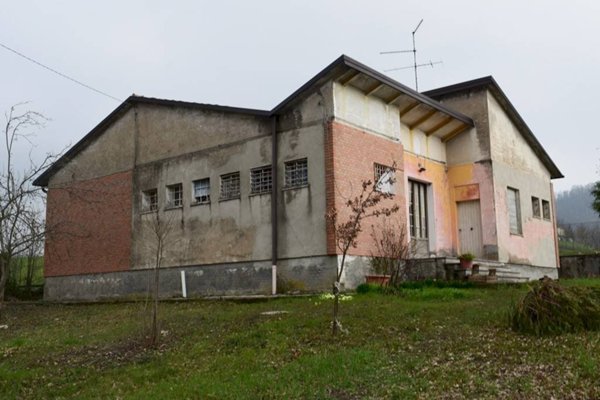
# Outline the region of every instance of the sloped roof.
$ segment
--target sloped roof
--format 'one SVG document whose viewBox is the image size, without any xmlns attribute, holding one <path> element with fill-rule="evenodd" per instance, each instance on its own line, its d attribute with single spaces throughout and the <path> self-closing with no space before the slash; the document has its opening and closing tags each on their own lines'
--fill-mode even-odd
<svg viewBox="0 0 600 400">
<path fill-rule="evenodd" d="M 330 80 L 338 81 L 343 85 L 351 85 L 362 91 L 367 95 L 379 96 L 389 104 L 399 105 L 401 117 L 403 116 L 402 110 L 406 110 L 405 119 L 411 127 L 429 122 L 435 132 L 446 130 L 456 133 L 475 125 L 470 117 L 446 107 L 435 100 L 416 91 L 343 54 L 270 111 L 205 104 L 143 97 L 133 95 L 128 98 L 34 181 L 34 185 L 47 187 L 50 177 L 90 144 L 111 124 L 119 118 L 136 103 L 175 107 L 185 107 L 197 109 L 237 113 L 247 114 L 263 117 L 268 117 L 279 114 L 308 96 Z"/>
<path fill-rule="evenodd" d="M 550 173 L 552 179 L 564 178 L 564 176 L 552 160 L 526 123 L 492 76 L 488 76 L 480 78 L 431 90 L 423 92 L 423 94 L 432 98 L 439 99 L 447 95 L 473 90 L 487 89 L 494 96 L 511 120 L 519 130 L 525 140 L 540 160 Z"/>
</svg>

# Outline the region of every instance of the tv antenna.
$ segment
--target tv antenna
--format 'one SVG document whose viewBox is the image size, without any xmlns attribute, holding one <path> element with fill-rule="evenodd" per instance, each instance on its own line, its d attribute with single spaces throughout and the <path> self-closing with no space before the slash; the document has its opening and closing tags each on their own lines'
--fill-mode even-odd
<svg viewBox="0 0 600 400">
<path fill-rule="evenodd" d="M 413 46 L 412 50 L 406 50 L 388 51 L 380 52 L 381 55 L 388 54 L 409 53 L 413 53 L 413 65 L 385 70 L 383 72 L 388 72 L 401 70 L 413 68 L 414 69 L 415 85 L 415 90 L 418 91 L 418 68 L 423 67 L 429 66 L 433 68 L 436 64 L 442 64 L 442 61 L 436 61 L 434 62 L 430 60 L 428 63 L 417 64 L 417 53 L 415 35 L 424 20 L 422 18 L 412 33 L 412 42 Z"/>
</svg>

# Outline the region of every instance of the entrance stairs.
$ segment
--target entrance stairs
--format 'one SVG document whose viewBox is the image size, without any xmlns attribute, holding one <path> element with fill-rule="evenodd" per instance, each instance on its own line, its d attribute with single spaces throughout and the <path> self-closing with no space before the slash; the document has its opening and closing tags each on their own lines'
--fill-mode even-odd
<svg viewBox="0 0 600 400">
<path fill-rule="evenodd" d="M 495 281 L 501 283 L 519 283 L 526 282 L 530 279 L 521 275 L 519 271 L 512 270 L 509 266 L 502 262 L 487 260 L 476 259 L 473 261 L 474 269 L 466 270 L 464 272 L 465 278 L 469 280 L 486 282 L 486 276 L 488 282 Z M 456 258 L 448 257 L 445 261 L 446 266 L 453 268 L 455 272 L 460 270 L 460 261 Z M 491 278 L 494 274 L 494 269 L 496 278 L 491 280 Z M 479 274 L 479 278 L 475 276 Z M 478 274 L 477 271 L 477 265 L 478 267 Z"/>
</svg>

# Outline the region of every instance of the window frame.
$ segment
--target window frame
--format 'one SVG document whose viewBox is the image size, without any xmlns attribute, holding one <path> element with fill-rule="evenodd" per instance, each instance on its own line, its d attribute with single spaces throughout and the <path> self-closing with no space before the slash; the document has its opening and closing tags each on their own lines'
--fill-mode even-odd
<svg viewBox="0 0 600 400">
<path fill-rule="evenodd" d="M 520 190 L 512 187 L 507 187 L 507 203 L 509 226 L 509 233 L 512 235 L 517 235 L 522 236 L 523 234 L 522 217 L 520 199 Z M 510 197 L 509 193 L 514 193 L 515 211 L 516 226 L 517 230 L 513 230 L 512 221 L 511 223 L 512 215 L 511 217 Z"/>
<path fill-rule="evenodd" d="M 307 158 L 301 158 L 288 161 L 284 162 L 284 187 L 285 189 L 305 187 L 309 185 L 308 174 L 308 163 Z"/>
<path fill-rule="evenodd" d="M 158 212 L 158 191 L 156 187 L 151 189 L 143 190 L 142 193 L 141 211 L 145 213 L 146 212 Z"/>
<path fill-rule="evenodd" d="M 211 187 L 210 182 L 210 178 L 206 177 L 192 181 L 192 205 L 209 204 L 211 201 L 211 196 L 210 191 Z M 197 185 L 201 185 L 205 180 L 208 184 L 204 187 L 199 187 L 199 189 L 207 189 L 207 194 L 201 196 L 197 196 Z M 206 197 L 206 199 L 198 200 L 198 197 Z"/>
<path fill-rule="evenodd" d="M 374 180 L 375 190 L 382 193 L 395 194 L 395 176 L 393 168 L 384 164 L 374 163 Z M 381 181 L 385 175 L 388 175 L 387 181 L 383 182 Z"/>
<path fill-rule="evenodd" d="M 250 195 L 268 194 L 272 192 L 273 183 L 272 174 L 272 168 L 271 164 L 266 166 L 257 167 L 250 169 Z M 258 178 L 258 182 L 256 181 Z"/>
<path fill-rule="evenodd" d="M 183 206 L 183 183 L 176 183 L 174 184 L 166 185 L 166 198 L 167 200 L 165 208 L 167 209 L 182 208 Z"/>
<path fill-rule="evenodd" d="M 534 218 L 542 219 L 542 213 L 540 201 L 540 198 L 536 197 L 537 196 L 533 196 L 531 197 L 532 205 L 532 214 Z"/>
<path fill-rule="evenodd" d="M 550 201 L 542 199 L 541 201 L 542 205 L 542 218 L 547 221 L 551 221 L 552 219 L 552 211 L 550 205 Z"/>
<path fill-rule="evenodd" d="M 408 179 L 409 186 L 409 230 L 411 239 L 422 240 L 429 240 L 429 230 L 428 199 L 428 190 L 429 184 L 420 181 Z M 419 207 L 415 207 L 417 203 Z"/>
<path fill-rule="evenodd" d="M 241 195 L 241 182 L 240 171 L 236 171 L 229 173 L 220 175 L 219 201 L 225 201 L 229 200 L 240 199 Z M 234 184 L 233 189 L 228 187 L 231 185 L 228 179 L 233 179 L 232 183 L 233 182 L 237 181 L 237 191 L 235 190 L 235 186 Z"/>
</svg>

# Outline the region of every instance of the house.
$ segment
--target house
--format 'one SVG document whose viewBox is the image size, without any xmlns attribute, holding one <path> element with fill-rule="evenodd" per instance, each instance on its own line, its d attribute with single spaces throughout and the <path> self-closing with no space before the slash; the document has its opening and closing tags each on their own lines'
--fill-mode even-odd
<svg viewBox="0 0 600 400">
<path fill-rule="evenodd" d="M 165 296 L 181 296 L 183 280 L 190 295 L 269 294 L 276 286 L 301 290 L 329 290 L 339 266 L 339 255 L 324 214 L 333 207 L 344 214 L 344 202 L 357 193 L 363 180 L 376 178 L 396 166 L 393 198 L 386 201 L 401 208 L 392 218 L 408 233 L 422 263 L 422 276 L 442 277 L 444 266 L 461 253 L 471 252 L 481 261 L 501 266 L 526 279 L 557 275 L 558 260 L 552 180 L 563 176 L 492 77 L 419 93 L 346 56 L 341 56 L 272 110 L 267 111 L 130 96 L 34 182 L 47 189 L 47 221 L 49 228 L 45 251 L 45 298 L 49 300 L 82 300 L 143 295 L 148 289 L 150 272 L 156 264 L 156 226 L 169 227 L 170 235 L 164 247 L 161 275 L 161 293 Z M 370 233 L 365 228 L 351 254 L 343 281 L 349 289 L 362 282 L 369 267 L 368 258 L 375 251 Z M 386 220 L 380 217 L 369 222 L 377 230 Z"/>
</svg>

